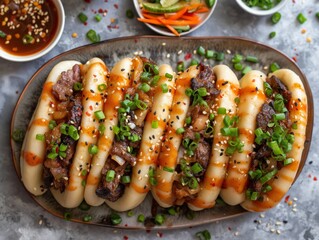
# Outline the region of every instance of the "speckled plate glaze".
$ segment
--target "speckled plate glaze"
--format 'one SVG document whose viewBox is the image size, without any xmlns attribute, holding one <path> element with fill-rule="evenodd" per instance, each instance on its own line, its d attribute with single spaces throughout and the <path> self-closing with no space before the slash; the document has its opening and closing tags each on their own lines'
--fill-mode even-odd
<svg viewBox="0 0 319 240">
<path fill-rule="evenodd" d="M 109 67 L 113 66 L 115 62 L 124 57 L 132 56 L 139 54 L 153 59 L 158 63 L 169 63 L 175 69 L 178 61 L 184 61 L 188 65 L 191 57 L 196 59 L 205 61 L 204 58 L 194 54 L 194 50 L 201 46 L 205 48 L 225 53 L 225 59 L 221 62 L 216 62 L 212 60 L 207 60 L 206 63 L 212 65 L 219 63 L 223 63 L 232 66 L 231 61 L 233 54 L 238 53 L 245 55 L 252 55 L 258 57 L 259 63 L 249 65 L 254 69 L 258 69 L 267 73 L 264 68 L 273 62 L 277 62 L 282 68 L 289 68 L 298 74 L 301 78 L 305 87 L 308 98 L 308 106 L 309 114 L 306 137 L 305 148 L 303 152 L 302 159 L 297 176 L 299 175 L 305 163 L 308 153 L 310 145 L 313 125 L 313 101 L 312 94 L 307 79 L 295 62 L 281 52 L 263 44 L 249 40 L 240 38 L 228 37 L 173 38 L 154 36 L 137 36 L 114 39 L 91 45 L 80 47 L 64 53 L 52 59 L 46 63 L 34 74 L 25 87 L 17 103 L 12 116 L 11 127 L 11 135 L 14 129 L 26 129 L 36 105 L 42 89 L 42 86 L 50 70 L 59 62 L 65 60 L 77 60 L 83 63 L 93 57 L 99 57 L 103 59 Z M 58 204 L 51 195 L 48 190 L 43 196 L 37 197 L 32 196 L 36 203 L 54 215 L 64 219 L 65 212 L 70 213 L 72 221 L 95 225 L 131 229 L 147 229 L 154 226 L 140 224 L 136 221 L 137 215 L 141 213 L 146 216 L 151 216 L 152 199 L 150 195 L 147 198 L 138 208 L 134 209 L 135 216 L 129 218 L 126 213 L 120 213 L 122 220 L 122 224 L 115 226 L 111 226 L 108 215 L 112 212 L 106 205 L 98 207 L 92 207 L 86 211 L 78 209 L 65 209 Z M 247 212 L 239 206 L 233 207 L 226 205 L 222 203 L 218 203 L 214 208 L 198 212 L 193 220 L 188 220 L 183 213 L 178 216 L 168 216 L 163 226 L 155 226 L 156 229 L 163 229 L 188 227 L 230 218 L 238 216 Z M 21 145 L 11 140 L 11 144 L 13 161 L 18 177 L 21 178 L 19 160 Z M 93 216 L 91 222 L 84 222 L 83 218 L 87 215 Z M 159 208 L 158 211 L 165 211 Z"/>
</svg>

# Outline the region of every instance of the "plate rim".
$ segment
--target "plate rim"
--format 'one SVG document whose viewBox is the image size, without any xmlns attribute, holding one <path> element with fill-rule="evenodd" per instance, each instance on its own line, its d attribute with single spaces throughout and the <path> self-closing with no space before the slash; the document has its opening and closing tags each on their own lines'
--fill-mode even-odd
<svg viewBox="0 0 319 240">
<path fill-rule="evenodd" d="M 21 179 L 21 174 L 18 167 L 20 160 L 15 161 L 15 154 L 14 149 L 16 144 L 12 138 L 12 134 L 14 129 L 14 122 L 17 112 L 17 110 L 28 88 L 42 70 L 55 61 L 67 55 L 79 52 L 87 47 L 92 48 L 96 46 L 111 43 L 122 41 L 126 41 L 144 39 L 159 39 L 164 41 L 169 39 L 175 41 L 192 40 L 190 41 L 202 40 L 206 41 L 214 39 L 219 40 L 242 41 L 252 44 L 256 44 L 276 52 L 287 60 L 297 68 L 301 74 L 300 78 L 301 78 L 307 94 L 308 114 L 308 125 L 310 122 L 310 127 L 306 129 L 306 137 L 305 146 L 303 151 L 304 159 L 304 163 L 301 169 L 299 168 L 294 180 L 293 185 L 299 176 L 306 162 L 310 150 L 313 131 L 314 115 L 314 108 L 313 97 L 309 82 L 302 70 L 293 59 L 281 51 L 266 44 L 255 40 L 236 36 L 213 36 L 189 37 L 173 38 L 165 36 L 147 35 L 140 35 L 136 36 L 127 36 L 105 40 L 98 43 L 83 45 L 59 54 L 46 62 L 32 75 L 23 88 L 15 104 L 11 115 L 10 124 L 10 132 L 9 136 L 10 138 L 11 158 L 16 173 L 24 189 L 33 200 L 46 211 L 55 216 L 64 219 L 64 217 L 57 212 L 54 212 L 44 206 L 35 198 L 38 198 L 27 191 Z M 191 226 L 197 226 L 222 220 L 234 218 L 250 212 L 243 209 L 243 211 L 230 216 L 226 216 L 211 220 L 210 219 L 193 222 L 186 224 L 185 223 L 175 226 L 156 226 L 151 228 L 144 226 L 138 226 L 110 225 L 97 222 L 85 222 L 78 219 L 71 219 L 72 222 L 119 229 L 138 230 L 147 230 L 152 229 L 165 230 L 185 228 Z"/>
</svg>

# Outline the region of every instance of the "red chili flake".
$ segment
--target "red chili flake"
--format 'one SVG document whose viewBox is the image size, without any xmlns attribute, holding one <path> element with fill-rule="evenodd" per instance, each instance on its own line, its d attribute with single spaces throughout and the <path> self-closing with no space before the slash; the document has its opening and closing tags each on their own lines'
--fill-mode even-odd
<svg viewBox="0 0 319 240">
<path fill-rule="evenodd" d="M 187 53 L 187 55 L 186 53 L 184 59 L 187 60 L 191 59 L 192 58 L 192 54 L 191 53 Z"/>
<path fill-rule="evenodd" d="M 87 3 L 91 3 L 91 0 L 83 0 Z"/>
<path fill-rule="evenodd" d="M 86 27 L 88 23 L 86 22 L 84 22 L 84 24 Z"/>
<path fill-rule="evenodd" d="M 308 174 L 308 178 L 311 178 L 311 174 Z"/>
<path fill-rule="evenodd" d="M 91 116 L 91 114 L 87 112 L 85 113 L 87 116 Z"/>
<path fill-rule="evenodd" d="M 317 181 L 317 177 L 313 177 L 313 180 L 316 181 Z"/>
<path fill-rule="evenodd" d="M 231 227 L 228 227 L 228 230 L 231 231 L 232 230 Z"/>
<path fill-rule="evenodd" d="M 89 108 L 92 112 L 93 109 L 92 104 L 91 106 L 90 104 Z"/>
<path fill-rule="evenodd" d="M 215 182 L 209 184 L 214 187 L 216 186 Z"/>
<path fill-rule="evenodd" d="M 158 237 L 162 238 L 163 234 L 164 233 L 159 232 L 157 233 Z"/>
<path fill-rule="evenodd" d="M 102 8 L 101 7 L 98 11 L 99 13 L 103 13 L 104 12 Z"/>
<path fill-rule="evenodd" d="M 123 226 L 127 227 L 129 225 L 126 224 Z"/>
<path fill-rule="evenodd" d="M 297 62 L 297 57 L 295 56 L 291 58 L 296 62 Z"/>
<path fill-rule="evenodd" d="M 114 4 L 115 9 L 118 9 L 118 4 Z"/>
<path fill-rule="evenodd" d="M 124 240 L 128 240 L 129 239 L 128 236 L 125 235 L 123 238 Z"/>
<path fill-rule="evenodd" d="M 289 195 L 285 197 L 285 202 L 287 203 L 289 201 L 290 195 Z"/>
</svg>

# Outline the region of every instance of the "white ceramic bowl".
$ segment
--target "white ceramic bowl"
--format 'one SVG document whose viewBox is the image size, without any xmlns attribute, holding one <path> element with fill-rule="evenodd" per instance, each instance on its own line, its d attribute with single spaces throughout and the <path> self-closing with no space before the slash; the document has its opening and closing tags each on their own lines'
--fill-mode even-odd
<svg viewBox="0 0 319 240">
<path fill-rule="evenodd" d="M 272 14 L 279 11 L 288 1 L 289 0 L 283 0 L 274 7 L 268 10 L 263 10 L 257 7 L 250 7 L 245 4 L 242 0 L 236 0 L 236 1 L 241 8 L 247 12 L 248 12 L 254 15 L 261 16 L 271 15 Z"/>
<path fill-rule="evenodd" d="M 57 10 L 58 20 L 57 25 L 57 29 L 54 36 L 46 47 L 39 51 L 32 54 L 28 55 L 21 56 L 12 54 L 5 51 L 0 48 L 0 57 L 1 57 L 8 60 L 16 62 L 24 62 L 33 60 L 39 58 L 47 53 L 54 48 L 54 47 L 58 42 L 63 32 L 64 27 L 65 23 L 65 15 L 63 6 L 61 0 L 52 0 L 52 1 L 55 5 Z"/>
<path fill-rule="evenodd" d="M 199 16 L 201 20 L 201 23 L 191 28 L 189 31 L 180 33 L 180 36 L 186 35 L 194 31 L 199 28 L 209 19 L 216 7 L 218 0 L 215 0 L 215 2 L 209 12 L 200 14 Z M 175 36 L 174 34 L 167 29 L 163 27 L 158 26 L 146 23 L 144 24 L 154 31 L 162 35 L 169 36 Z M 140 3 L 139 5 L 139 0 L 133 0 L 135 8 L 139 16 L 139 17 L 143 18 Z"/>
</svg>

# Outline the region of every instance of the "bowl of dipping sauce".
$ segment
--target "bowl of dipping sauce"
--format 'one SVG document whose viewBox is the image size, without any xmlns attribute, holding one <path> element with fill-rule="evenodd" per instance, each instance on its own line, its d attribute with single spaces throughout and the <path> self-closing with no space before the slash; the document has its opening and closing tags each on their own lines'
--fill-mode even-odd
<svg viewBox="0 0 319 240">
<path fill-rule="evenodd" d="M 284 5 L 289 1 L 287 0 L 257 0 L 253 1 L 245 0 L 236 0 L 236 1 L 241 8 L 247 12 L 254 15 L 259 16 L 264 16 L 273 14 L 285 6 Z"/>
<path fill-rule="evenodd" d="M 63 6 L 60 0 L 0 0 L 0 57 L 11 61 L 20 62 L 30 61 L 38 58 L 46 54 L 57 44 L 62 34 L 64 28 L 65 16 Z"/>
</svg>

